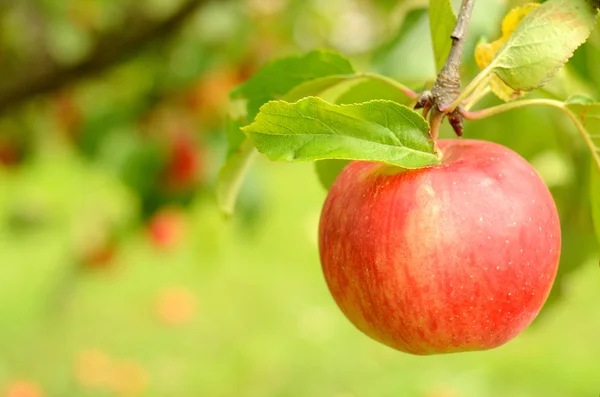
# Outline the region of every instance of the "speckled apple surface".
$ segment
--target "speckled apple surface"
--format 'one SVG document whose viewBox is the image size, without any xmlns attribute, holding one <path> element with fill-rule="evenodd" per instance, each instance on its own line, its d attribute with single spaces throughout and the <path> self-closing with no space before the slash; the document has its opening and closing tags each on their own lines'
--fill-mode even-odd
<svg viewBox="0 0 600 397">
<path fill-rule="evenodd" d="M 555 203 L 547 187 L 531 165 L 510 149 L 491 142 L 471 140 L 441 140 L 438 145 L 443 153 L 443 164 L 416 170 L 404 170 L 384 164 L 368 162 L 352 162 L 343 170 L 330 190 L 322 211 L 319 232 L 320 257 L 325 278 L 332 295 L 347 318 L 361 331 L 384 344 L 405 352 L 419 355 L 490 349 L 506 343 L 526 328 L 540 311 L 551 289 L 558 266 L 561 242 L 560 225 Z"/>
</svg>

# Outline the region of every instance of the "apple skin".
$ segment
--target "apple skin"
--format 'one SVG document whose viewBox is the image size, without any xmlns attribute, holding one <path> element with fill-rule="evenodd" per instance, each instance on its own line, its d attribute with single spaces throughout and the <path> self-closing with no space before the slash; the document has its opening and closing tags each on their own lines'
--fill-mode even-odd
<svg viewBox="0 0 600 397">
<path fill-rule="evenodd" d="M 419 355 L 485 350 L 502 345 L 523 331 L 539 313 L 551 289 L 558 267 L 561 242 L 560 222 L 553 198 L 537 172 L 518 154 L 505 147 L 491 142 L 472 140 L 442 140 L 437 143 L 443 154 L 442 164 L 414 170 L 407 170 L 380 163 L 355 161 L 348 164 L 333 184 L 323 207 L 319 229 L 319 249 L 323 272 L 331 294 L 347 318 L 360 330 L 377 341 L 404 352 Z"/>
</svg>

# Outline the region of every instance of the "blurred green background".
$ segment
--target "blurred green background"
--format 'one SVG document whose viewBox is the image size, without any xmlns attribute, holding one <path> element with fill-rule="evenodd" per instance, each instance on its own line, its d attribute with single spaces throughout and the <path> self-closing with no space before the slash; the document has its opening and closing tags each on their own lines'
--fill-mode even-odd
<svg viewBox="0 0 600 397">
<path fill-rule="evenodd" d="M 564 243 L 559 275 L 550 299 L 538 320 L 517 339 L 494 351 L 416 358 L 391 350 L 356 331 L 336 307 L 321 276 L 316 240 L 319 214 L 326 192 L 319 184 L 312 165 L 275 164 L 261 159 L 250 172 L 233 219 L 226 219 L 217 209 L 214 197 L 215 179 L 226 149 L 225 128 L 229 91 L 274 57 L 321 48 L 337 50 L 350 58 L 358 69 L 384 73 L 420 90 L 435 78 L 425 0 L 231 0 L 227 1 L 125 0 L 1 0 L 0 5 L 0 392 L 2 397 L 76 396 L 168 396 L 187 397 L 298 396 L 539 397 L 596 396 L 600 391 L 600 319 L 598 269 L 599 246 L 592 232 L 589 192 L 590 155 L 566 117 L 548 109 L 527 109 L 466 125 L 465 136 L 499 142 L 521 153 L 537 168 L 553 192 L 561 217 Z M 598 99 L 600 78 L 600 29 L 543 92 L 529 94 L 563 99 L 581 90 Z M 465 54 L 464 79 L 477 73 L 472 54 L 479 37 L 497 38 L 504 13 L 524 1 L 481 0 L 477 3 Z M 500 103 L 490 95 L 483 105 Z"/>
</svg>

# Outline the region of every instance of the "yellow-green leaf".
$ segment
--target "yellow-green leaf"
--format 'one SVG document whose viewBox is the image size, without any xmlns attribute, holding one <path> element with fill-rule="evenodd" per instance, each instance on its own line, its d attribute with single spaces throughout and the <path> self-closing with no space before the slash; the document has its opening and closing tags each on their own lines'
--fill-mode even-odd
<svg viewBox="0 0 600 397">
<path fill-rule="evenodd" d="M 502 23 L 502 36 L 496 41 L 489 43 L 482 41 L 475 47 L 475 60 L 480 69 L 484 69 L 490 65 L 501 47 L 507 42 L 523 18 L 532 11 L 541 5 L 537 3 L 530 3 L 514 8 L 507 14 Z M 490 81 L 490 87 L 493 93 L 501 99 L 507 102 L 517 99 L 525 95 L 526 92 L 515 90 L 508 86 L 497 76 L 493 75 Z"/>
<path fill-rule="evenodd" d="M 494 73 L 507 85 L 515 91 L 530 91 L 543 85 L 565 64 L 579 46 L 587 39 L 595 25 L 598 12 L 590 0 L 550 0 L 530 11 L 520 22 L 505 44 L 501 47 L 488 67 L 490 71 Z M 512 26 L 507 23 L 507 27 Z"/>
</svg>

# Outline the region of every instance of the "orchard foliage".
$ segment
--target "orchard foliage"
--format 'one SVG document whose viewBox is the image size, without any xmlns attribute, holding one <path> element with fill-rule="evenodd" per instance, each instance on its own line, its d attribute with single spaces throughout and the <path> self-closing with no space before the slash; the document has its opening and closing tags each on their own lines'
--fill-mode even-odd
<svg viewBox="0 0 600 397">
<path fill-rule="evenodd" d="M 355 360 L 347 360 L 348 337 L 329 308 L 323 308 L 322 279 L 314 280 L 316 260 L 313 236 L 322 192 L 310 184 L 311 177 L 328 189 L 349 160 L 360 158 L 412 169 L 439 162 L 427 118 L 413 109 L 420 93 L 430 89 L 448 56 L 460 0 L 310 0 L 105 0 L 36 1 L 0 0 L 0 317 L 4 325 L 0 333 L 0 392 L 50 395 L 149 394 L 206 395 L 336 395 L 373 393 L 374 383 L 386 394 L 405 393 L 407 381 L 427 373 L 411 393 L 438 393 L 429 372 L 448 365 L 412 365 L 380 351 L 364 349 Z M 552 298 L 572 297 L 569 281 L 589 274 L 583 265 L 600 254 L 600 154 L 600 31 L 593 0 L 549 0 L 529 5 L 523 0 L 478 0 L 467 36 L 461 71 L 466 137 L 499 142 L 524 156 L 544 178 L 558 206 L 564 240 L 559 274 Z M 470 388 L 464 395 L 528 395 L 506 379 L 542 358 L 514 366 L 514 351 L 490 363 L 457 359 L 465 374 L 486 371 L 492 381 Z M 559 350 L 564 362 L 582 362 L 571 371 L 548 370 L 528 387 L 546 387 L 544 395 L 570 395 L 556 385 L 576 372 L 582 381 L 573 386 L 583 395 L 597 384 L 593 367 L 579 357 L 595 353 L 583 332 L 575 350 Z M 586 305 L 563 298 L 561 324 L 545 338 L 526 339 L 532 356 L 551 349 L 573 326 L 564 318 L 594 324 Z M 270 164 L 264 157 L 289 162 L 314 162 L 317 179 L 305 165 Z M 442 124 L 440 138 L 455 137 L 447 123 Z M 333 370 L 324 372 L 314 362 Z M 262 366 L 250 359 L 260 356 Z"/>
</svg>

